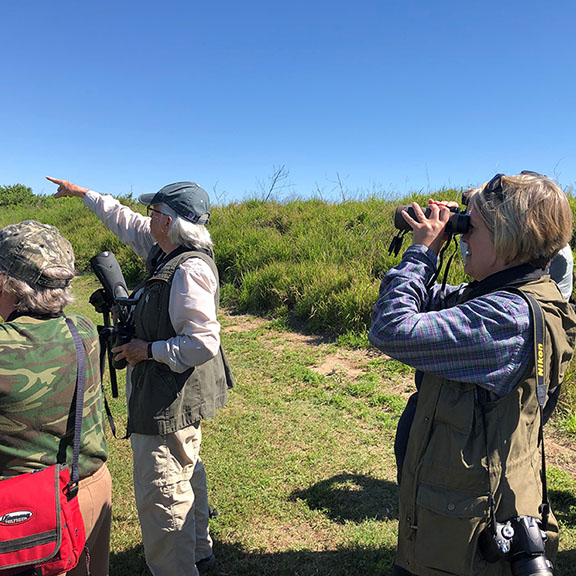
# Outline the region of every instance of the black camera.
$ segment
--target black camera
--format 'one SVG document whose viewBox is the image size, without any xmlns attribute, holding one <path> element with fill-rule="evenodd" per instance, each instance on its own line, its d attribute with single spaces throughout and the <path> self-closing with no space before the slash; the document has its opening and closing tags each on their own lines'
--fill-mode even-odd
<svg viewBox="0 0 576 576">
<path fill-rule="evenodd" d="M 540 521 L 536 518 L 527 516 L 521 516 L 512 519 L 503 524 L 497 522 L 495 528 L 491 526 L 482 532 L 480 547 L 485 560 L 492 563 L 504 558 L 510 561 L 512 574 L 516 576 L 553 576 L 553 565 L 545 556 L 545 542 L 547 538 L 546 532 L 542 530 Z"/>
<path fill-rule="evenodd" d="M 470 225 L 470 216 L 466 213 L 462 213 L 459 207 L 450 207 L 451 215 L 446 226 L 446 232 L 449 234 L 464 234 L 468 232 Z M 412 230 L 410 226 L 402 216 L 402 211 L 406 211 L 413 219 L 418 220 L 414 211 L 414 208 L 410 205 L 401 205 L 396 208 L 394 219 L 394 225 L 396 229 L 409 231 Z M 430 208 L 426 208 L 424 212 L 426 218 L 428 218 L 430 214 Z"/>
</svg>

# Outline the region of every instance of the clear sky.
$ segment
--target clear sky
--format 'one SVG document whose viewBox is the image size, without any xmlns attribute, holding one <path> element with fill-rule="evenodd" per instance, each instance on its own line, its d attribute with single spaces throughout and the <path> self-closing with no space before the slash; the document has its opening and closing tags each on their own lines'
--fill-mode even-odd
<svg viewBox="0 0 576 576">
<path fill-rule="evenodd" d="M 284 165 L 286 174 L 277 198 L 320 196 L 328 200 L 340 200 L 339 181 L 347 197 L 373 192 L 391 195 L 481 184 L 497 172 L 515 173 L 528 168 L 555 177 L 564 188 L 576 185 L 576 3 L 572 0 L 447 0 L 208 0 L 91 0 L 3 0 L 0 4 L 2 52 L 0 58 L 0 185 L 22 183 L 40 194 L 55 191 L 45 175 L 64 178 L 93 189 L 118 195 L 150 193 L 173 181 L 194 180 L 206 189 L 215 202 L 226 203 L 263 195 L 275 170 Z"/>
</svg>

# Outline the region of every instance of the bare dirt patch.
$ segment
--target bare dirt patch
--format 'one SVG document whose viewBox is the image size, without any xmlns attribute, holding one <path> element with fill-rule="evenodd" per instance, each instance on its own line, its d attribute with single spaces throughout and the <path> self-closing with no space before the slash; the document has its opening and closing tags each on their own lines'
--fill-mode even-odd
<svg viewBox="0 0 576 576">
<path fill-rule="evenodd" d="M 549 429 L 545 428 L 545 449 L 547 465 L 551 465 L 556 467 L 569 473 L 572 477 L 576 479 L 576 444 L 568 438 L 564 434 L 560 434 L 553 429 Z"/>
<path fill-rule="evenodd" d="M 221 310 L 220 315 L 220 321 L 224 324 L 223 329 L 229 332 L 244 332 L 258 329 L 268 322 L 266 319 L 254 316 L 241 314 L 234 314 Z"/>
<path fill-rule="evenodd" d="M 366 371 L 366 367 L 369 361 L 381 354 L 379 352 L 370 350 L 348 350 L 339 348 L 334 353 L 328 354 L 319 365 L 312 369 L 321 375 L 330 375 L 344 373 L 348 379 L 353 380 L 362 373 Z"/>
<path fill-rule="evenodd" d="M 329 346 L 332 342 L 327 338 L 316 335 L 311 335 L 300 332 L 285 331 L 274 344 L 283 348 L 292 346 L 309 347 L 313 354 L 316 349 L 320 358 L 318 365 L 310 367 L 313 371 L 325 376 L 338 376 L 341 381 L 353 381 L 366 371 L 368 363 L 375 358 L 387 357 L 375 349 L 369 349 L 351 350 Z M 576 479 L 576 442 L 569 437 L 554 428 L 553 421 L 545 428 L 545 448 L 547 465 L 551 465 L 563 470 Z M 227 332 L 241 332 L 259 329 L 266 325 L 270 320 L 249 315 L 235 314 L 225 312 L 221 314 Z M 413 376 L 410 374 L 390 379 L 388 392 L 406 397 L 414 392 Z"/>
</svg>

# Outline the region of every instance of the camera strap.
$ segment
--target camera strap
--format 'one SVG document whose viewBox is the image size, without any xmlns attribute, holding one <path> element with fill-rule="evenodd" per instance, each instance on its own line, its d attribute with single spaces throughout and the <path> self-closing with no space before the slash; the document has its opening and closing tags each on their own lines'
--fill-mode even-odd
<svg viewBox="0 0 576 576">
<path fill-rule="evenodd" d="M 408 232 L 407 230 L 400 230 L 393 238 L 390 244 L 388 251 L 390 255 L 398 256 L 401 250 L 404 238 Z"/>
<path fill-rule="evenodd" d="M 521 296 L 528 304 L 531 312 L 534 346 L 534 363 L 536 375 L 536 396 L 538 401 L 540 420 L 538 437 L 541 447 L 542 468 L 541 472 L 542 492 L 542 502 L 539 508 L 541 519 L 542 529 L 546 532 L 550 510 L 550 506 L 547 489 L 544 437 L 544 407 L 547 397 L 547 369 L 545 359 L 545 322 L 542 308 L 535 298 L 519 289 L 512 287 L 506 287 L 506 290 Z M 490 455 L 485 408 L 485 402 L 480 402 L 484 431 L 487 454 L 487 463 L 488 479 L 490 484 Z M 492 487 L 489 485 L 489 494 L 490 520 L 494 533 L 496 529 L 495 507 Z M 488 392 L 483 389 L 479 389 L 483 394 L 485 398 Z"/>
<path fill-rule="evenodd" d="M 541 445 L 542 467 L 541 473 L 542 489 L 542 502 L 539 509 L 542 517 L 542 529 L 546 531 L 550 509 L 550 505 L 547 490 L 546 470 L 544 440 L 544 409 L 547 399 L 547 387 L 546 383 L 548 379 L 547 370 L 547 365 L 545 357 L 545 339 L 546 337 L 544 315 L 541 307 L 537 300 L 531 295 L 518 289 L 511 288 L 510 291 L 520 295 L 528 302 L 531 312 L 533 328 L 534 350 L 534 360 L 537 384 L 536 389 L 536 393 L 539 406 L 540 419 L 539 430 L 539 440 Z"/>
<path fill-rule="evenodd" d="M 451 243 L 454 241 L 455 247 L 446 264 L 443 275 L 442 282 L 442 292 L 444 292 L 450 267 L 456 253 L 459 252 L 459 247 L 456 235 L 451 234 L 438 255 L 438 263 L 436 271 L 426 286 L 426 290 L 430 290 L 438 278 L 443 266 L 444 255 L 449 248 Z"/>
</svg>

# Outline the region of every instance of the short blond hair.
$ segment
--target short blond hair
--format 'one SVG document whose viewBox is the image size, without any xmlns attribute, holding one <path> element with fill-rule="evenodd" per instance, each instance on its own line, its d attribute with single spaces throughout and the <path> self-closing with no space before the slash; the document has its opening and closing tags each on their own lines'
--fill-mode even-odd
<svg viewBox="0 0 576 576">
<path fill-rule="evenodd" d="M 544 268 L 549 262 L 572 238 L 572 211 L 565 193 L 554 181 L 542 175 L 531 173 L 512 176 L 500 175 L 500 186 L 494 191 L 487 183 L 476 193 L 471 196 L 470 203 L 476 209 L 491 232 L 494 243 L 495 254 L 507 262 L 528 263 Z"/>
</svg>

